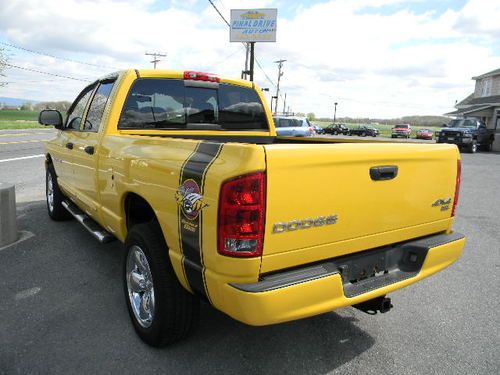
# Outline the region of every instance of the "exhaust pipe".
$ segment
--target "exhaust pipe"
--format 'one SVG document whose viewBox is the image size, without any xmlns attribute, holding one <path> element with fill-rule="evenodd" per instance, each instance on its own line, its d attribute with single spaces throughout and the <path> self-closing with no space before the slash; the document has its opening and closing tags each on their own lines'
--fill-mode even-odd
<svg viewBox="0 0 500 375">
<path fill-rule="evenodd" d="M 354 305 L 353 307 L 370 315 L 374 315 L 378 312 L 383 313 L 390 311 L 393 306 L 391 302 L 391 299 L 384 296 L 378 297 L 374 299 L 370 300 Z"/>
</svg>

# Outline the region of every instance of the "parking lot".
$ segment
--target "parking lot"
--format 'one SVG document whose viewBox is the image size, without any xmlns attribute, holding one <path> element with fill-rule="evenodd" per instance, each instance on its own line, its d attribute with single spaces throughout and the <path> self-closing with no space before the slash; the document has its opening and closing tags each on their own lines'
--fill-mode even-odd
<svg viewBox="0 0 500 375">
<path fill-rule="evenodd" d="M 202 305 L 199 327 L 190 338 L 170 348 L 154 349 L 143 344 L 135 334 L 129 319 L 123 295 L 121 276 L 122 249 L 119 242 L 100 245 L 75 221 L 57 223 L 49 220 L 43 198 L 44 174 L 42 157 L 24 158 L 44 152 L 40 140 L 48 137 L 43 132 L 39 135 L 0 138 L 0 181 L 18 184 L 18 226 L 25 234 L 25 240 L 0 250 L 0 318 L 0 374 L 136 373 L 254 374 L 494 374 L 500 371 L 499 347 L 500 203 L 500 153 L 463 154 L 463 181 L 455 230 L 467 234 L 468 241 L 464 254 L 459 262 L 441 273 L 392 295 L 394 309 L 387 314 L 370 316 L 350 307 L 312 318 L 268 327 L 250 327 L 239 323 L 206 305 Z"/>
</svg>

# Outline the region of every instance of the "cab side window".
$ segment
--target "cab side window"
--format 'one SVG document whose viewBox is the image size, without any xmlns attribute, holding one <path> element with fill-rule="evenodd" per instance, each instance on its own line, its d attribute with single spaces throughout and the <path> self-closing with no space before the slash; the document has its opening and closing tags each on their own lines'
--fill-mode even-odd
<svg viewBox="0 0 500 375">
<path fill-rule="evenodd" d="M 85 88 L 80 94 L 74 102 L 68 111 L 68 115 L 65 128 L 69 130 L 79 130 L 81 121 L 86 107 L 90 97 L 95 87 L 95 83 Z"/>
<path fill-rule="evenodd" d="M 88 131 L 97 132 L 99 129 L 106 105 L 114 84 L 114 80 L 113 82 L 101 83 L 98 88 L 94 96 L 90 105 L 84 127 L 83 128 L 84 131 Z"/>
</svg>

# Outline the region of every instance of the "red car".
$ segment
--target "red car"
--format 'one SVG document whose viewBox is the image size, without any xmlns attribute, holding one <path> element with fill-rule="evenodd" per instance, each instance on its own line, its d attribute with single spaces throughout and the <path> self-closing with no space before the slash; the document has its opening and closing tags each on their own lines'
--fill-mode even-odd
<svg viewBox="0 0 500 375">
<path fill-rule="evenodd" d="M 434 132 L 430 129 L 419 129 L 416 134 L 416 138 L 419 139 L 432 140 Z"/>
<path fill-rule="evenodd" d="M 406 138 L 410 138 L 411 134 L 411 126 L 408 124 L 398 124 L 393 127 L 391 137 L 394 138 L 401 137 Z"/>
</svg>

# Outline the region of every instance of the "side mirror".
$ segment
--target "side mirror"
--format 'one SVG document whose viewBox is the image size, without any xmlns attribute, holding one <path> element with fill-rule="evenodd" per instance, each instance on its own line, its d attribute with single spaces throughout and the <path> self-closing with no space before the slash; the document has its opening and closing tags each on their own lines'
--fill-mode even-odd
<svg viewBox="0 0 500 375">
<path fill-rule="evenodd" d="M 42 125 L 49 126 L 53 126 L 57 129 L 62 129 L 63 125 L 63 121 L 62 116 L 60 112 L 56 110 L 42 110 L 39 115 L 39 117 L 38 122 Z"/>
</svg>

